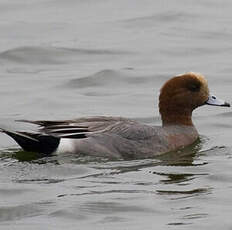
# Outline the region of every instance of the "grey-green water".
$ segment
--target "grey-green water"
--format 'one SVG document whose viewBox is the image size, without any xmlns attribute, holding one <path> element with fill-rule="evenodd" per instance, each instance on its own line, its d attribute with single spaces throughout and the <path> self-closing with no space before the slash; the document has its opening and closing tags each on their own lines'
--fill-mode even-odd
<svg viewBox="0 0 232 230">
<path fill-rule="evenodd" d="M 154 1 L 150 0 L 100 0 L 96 1 L 88 0 L 53 1 L 45 0 L 32 1 L 20 0 L 0 0 L 0 106 L 1 110 L 0 126 L 12 129 L 21 129 L 28 128 L 25 124 L 15 123 L 16 119 L 67 119 L 84 116 L 103 115 L 117 115 L 133 118 L 149 124 L 160 124 L 157 105 L 159 89 L 165 81 L 173 75 L 189 71 L 201 72 L 206 76 L 212 93 L 231 102 L 232 26 L 232 2 L 228 0 L 217 1 L 169 0 Z M 0 134 L 0 229 L 50 229 L 218 229 L 231 229 L 232 195 L 232 146 L 231 141 L 232 125 L 232 112 L 230 108 L 209 107 L 205 106 L 194 112 L 194 122 L 201 136 L 200 141 L 189 148 L 154 159 L 109 162 L 98 159 L 80 158 L 69 155 L 57 156 L 29 161 L 31 157 L 19 149 L 11 139 L 4 135 Z"/>
</svg>

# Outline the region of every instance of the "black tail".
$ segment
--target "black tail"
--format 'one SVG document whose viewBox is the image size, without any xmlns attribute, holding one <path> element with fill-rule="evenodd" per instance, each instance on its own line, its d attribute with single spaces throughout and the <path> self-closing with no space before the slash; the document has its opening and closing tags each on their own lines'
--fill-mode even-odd
<svg viewBox="0 0 232 230">
<path fill-rule="evenodd" d="M 49 155 L 54 152 L 57 148 L 60 142 L 60 138 L 48 135 L 42 134 L 33 133 L 21 132 L 17 132 L 9 131 L 4 129 L 0 129 L 0 131 L 8 135 L 12 138 L 26 151 L 35 152 L 40 153 L 44 155 Z"/>
</svg>

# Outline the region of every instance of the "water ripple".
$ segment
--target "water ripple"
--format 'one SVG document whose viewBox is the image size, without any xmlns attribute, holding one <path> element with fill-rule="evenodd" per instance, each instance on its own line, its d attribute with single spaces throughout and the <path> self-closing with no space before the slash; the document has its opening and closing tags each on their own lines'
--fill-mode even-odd
<svg viewBox="0 0 232 230">
<path fill-rule="evenodd" d="M 30 217 L 35 216 L 41 214 L 42 210 L 41 210 L 34 204 L 30 204 L 26 205 L 13 206 L 5 207 L 0 207 L 0 221 L 9 221 L 23 219 L 27 217 Z"/>
<path fill-rule="evenodd" d="M 134 75 L 133 72 L 129 71 L 122 71 L 110 69 L 105 69 L 98 72 L 88 76 L 80 78 L 76 78 L 71 80 L 67 83 L 65 87 L 72 88 L 80 88 L 95 87 L 93 88 L 99 87 L 110 86 L 114 87 L 119 85 L 125 87 L 129 85 L 133 85 L 137 86 L 139 84 L 147 84 L 148 82 L 152 83 L 157 84 L 157 81 L 163 81 L 165 77 L 163 76 L 151 76 L 147 75 L 147 76 L 142 75 L 138 76 Z"/>
<path fill-rule="evenodd" d="M 83 58 L 86 59 L 86 57 L 91 58 L 91 57 L 95 58 L 99 58 L 101 56 L 116 56 L 127 55 L 131 52 L 113 50 L 89 49 L 80 49 L 60 47 L 42 47 L 26 46 L 24 47 L 20 47 L 7 50 L 0 53 L 0 63 L 5 61 L 6 62 L 11 62 L 20 64 L 37 65 L 55 65 L 64 64 L 77 61 Z"/>
</svg>

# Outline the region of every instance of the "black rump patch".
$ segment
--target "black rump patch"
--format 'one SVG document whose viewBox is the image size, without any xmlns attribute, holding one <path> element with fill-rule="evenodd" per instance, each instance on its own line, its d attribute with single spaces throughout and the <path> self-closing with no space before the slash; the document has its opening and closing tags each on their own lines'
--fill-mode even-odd
<svg viewBox="0 0 232 230">
<path fill-rule="evenodd" d="M 60 142 L 60 138 L 57 137 L 44 134 L 40 134 L 24 132 L 15 132 L 1 129 L 1 131 L 5 133 L 11 137 L 26 151 L 35 152 L 39 153 L 44 156 L 47 156 L 55 152 Z"/>
</svg>

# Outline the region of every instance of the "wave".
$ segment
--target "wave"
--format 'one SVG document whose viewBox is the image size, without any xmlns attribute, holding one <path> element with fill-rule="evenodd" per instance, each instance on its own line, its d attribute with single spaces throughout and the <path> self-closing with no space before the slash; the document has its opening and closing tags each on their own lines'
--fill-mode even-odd
<svg viewBox="0 0 232 230">
<path fill-rule="evenodd" d="M 71 62 L 75 62 L 84 58 L 86 61 L 86 57 L 90 59 L 93 58 L 98 58 L 101 56 L 117 56 L 127 55 L 131 53 L 129 52 L 116 50 L 98 49 L 80 49 L 60 47 L 42 47 L 26 46 L 24 47 L 19 47 L 12 49 L 7 50 L 0 53 L 0 62 L 9 62 L 21 64 L 38 65 L 50 65 L 65 64 Z"/>
<path fill-rule="evenodd" d="M 156 84 L 163 80 L 164 82 L 166 77 L 158 75 L 159 76 L 149 75 L 136 75 L 132 72 L 125 71 L 119 70 L 105 69 L 93 74 L 86 77 L 71 79 L 66 85 L 66 87 L 71 88 L 80 88 L 104 86 L 128 85 L 139 84 L 145 84 L 149 83 Z"/>
</svg>

